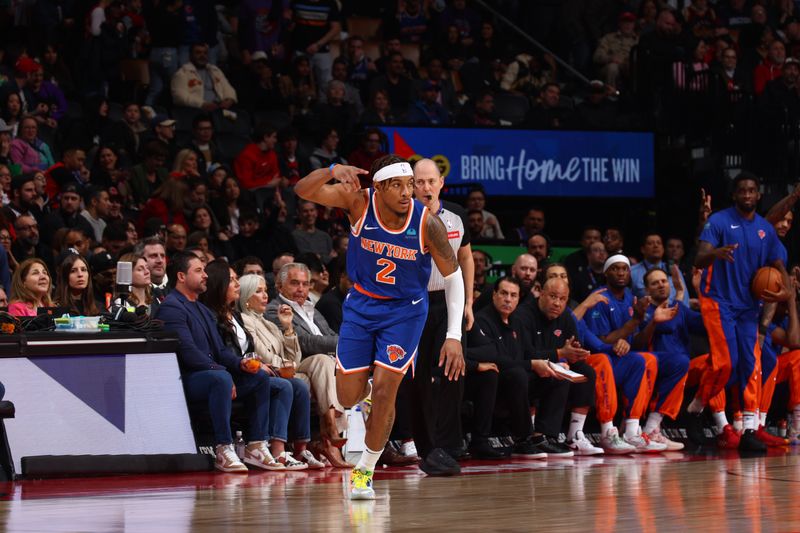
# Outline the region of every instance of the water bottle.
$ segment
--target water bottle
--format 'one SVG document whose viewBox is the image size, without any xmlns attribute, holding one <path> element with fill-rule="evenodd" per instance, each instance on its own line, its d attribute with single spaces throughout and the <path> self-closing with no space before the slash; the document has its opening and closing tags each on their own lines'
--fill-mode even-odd
<svg viewBox="0 0 800 533">
<path fill-rule="evenodd" d="M 235 451 L 238 457 L 243 460 L 245 455 L 245 443 L 243 439 L 242 431 L 236 431 L 235 436 L 235 441 L 234 443 Z"/>
<path fill-rule="evenodd" d="M 787 438 L 787 428 L 788 424 L 786 419 L 783 419 L 779 421 L 778 428 L 778 436 L 783 438 Z"/>
</svg>

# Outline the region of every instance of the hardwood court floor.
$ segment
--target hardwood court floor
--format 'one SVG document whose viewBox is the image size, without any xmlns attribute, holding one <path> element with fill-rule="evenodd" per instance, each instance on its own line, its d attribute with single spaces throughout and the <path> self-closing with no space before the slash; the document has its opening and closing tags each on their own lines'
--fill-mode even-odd
<svg viewBox="0 0 800 533">
<path fill-rule="evenodd" d="M 343 482 L 348 472 L 332 470 L 289 473 L 254 472 L 246 476 L 214 473 L 32 481 L 0 485 L 0 531 L 19 532 L 72 531 L 111 532 L 121 531 L 210 532 L 249 531 L 301 532 L 378 531 L 659 531 L 800 531 L 800 452 L 794 449 L 756 458 L 740 458 L 737 453 L 703 456 L 678 453 L 647 456 L 582 458 L 542 461 L 469 462 L 464 465 L 464 475 L 451 478 L 427 478 L 416 467 L 380 470 L 376 475 L 377 502 L 350 502 L 343 498 Z"/>
</svg>

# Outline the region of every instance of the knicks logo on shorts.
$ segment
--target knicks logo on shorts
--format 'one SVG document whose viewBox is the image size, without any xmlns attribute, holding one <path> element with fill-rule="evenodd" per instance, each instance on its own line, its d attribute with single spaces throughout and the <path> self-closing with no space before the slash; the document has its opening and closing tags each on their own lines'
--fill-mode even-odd
<svg viewBox="0 0 800 533">
<path fill-rule="evenodd" d="M 387 355 L 390 362 L 394 363 L 405 358 L 406 352 L 401 346 L 394 344 L 387 346 Z"/>
</svg>

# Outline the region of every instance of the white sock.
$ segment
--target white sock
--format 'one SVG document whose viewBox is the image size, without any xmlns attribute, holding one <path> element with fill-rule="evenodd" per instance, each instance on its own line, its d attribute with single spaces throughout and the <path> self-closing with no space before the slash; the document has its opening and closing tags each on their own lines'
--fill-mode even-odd
<svg viewBox="0 0 800 533">
<path fill-rule="evenodd" d="M 583 429 L 586 417 L 586 414 L 571 412 L 571 418 L 570 423 L 567 435 L 567 441 L 570 441 L 574 439 L 577 431 L 582 431 Z"/>
<path fill-rule="evenodd" d="M 759 425 L 765 427 L 766 423 L 767 413 L 763 412 L 759 412 L 758 419 L 759 417 Z"/>
<path fill-rule="evenodd" d="M 607 421 L 609 422 L 605 422 L 601 423 L 601 435 L 605 435 L 608 431 L 608 430 L 613 429 L 613 421 Z"/>
<path fill-rule="evenodd" d="M 698 414 L 702 412 L 704 408 L 704 406 L 700 400 L 696 396 L 687 407 L 687 412 L 691 413 Z"/>
<path fill-rule="evenodd" d="M 743 430 L 753 430 L 757 429 L 756 426 L 756 413 L 749 411 L 743 411 Z"/>
<path fill-rule="evenodd" d="M 379 451 L 375 451 L 368 449 L 370 448 L 365 447 L 359 460 L 356 466 L 356 468 L 365 472 L 374 472 L 377 463 L 383 451 L 383 448 Z"/>
<path fill-rule="evenodd" d="M 712 417 L 714 421 L 718 433 L 721 433 L 725 426 L 729 423 L 727 419 L 725 411 L 721 411 L 713 413 Z"/>
<path fill-rule="evenodd" d="M 627 438 L 633 438 L 639 435 L 640 422 L 639 419 L 625 419 L 625 431 L 624 436 Z"/>
<path fill-rule="evenodd" d="M 661 423 L 663 419 L 663 414 L 655 412 L 651 412 L 648 417 L 646 423 L 644 430 L 645 433 L 650 434 L 657 430 L 660 430 Z"/>
</svg>

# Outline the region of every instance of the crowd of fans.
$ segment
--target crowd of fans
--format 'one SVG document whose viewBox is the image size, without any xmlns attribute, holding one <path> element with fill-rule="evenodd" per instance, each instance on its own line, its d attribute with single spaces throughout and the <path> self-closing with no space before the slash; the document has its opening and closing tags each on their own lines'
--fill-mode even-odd
<svg viewBox="0 0 800 533">
<path fill-rule="evenodd" d="M 61 308 L 75 314 L 96 315 L 117 306 L 156 316 L 169 291 L 186 282 L 197 257 L 209 287 L 190 289 L 213 315 L 220 344 L 237 358 L 254 351 L 271 377 L 287 375 L 287 385 L 271 395 L 285 412 L 270 419 L 267 435 L 254 435 L 249 458 L 271 468 L 303 468 L 283 447 L 287 440 L 302 463 L 317 468 L 322 455 L 334 466 L 347 466 L 339 451 L 346 423 L 332 377 L 341 303 L 350 287 L 344 263 L 349 225 L 345 213 L 297 199 L 292 186 L 311 170 L 343 162 L 367 169 L 386 151 L 387 141 L 378 125 L 403 125 L 605 130 L 649 126 L 651 116 L 679 116 L 666 93 L 751 95 L 765 118 L 799 120 L 800 26 L 793 1 L 621 0 L 617 2 L 503 2 L 506 13 L 593 81 L 584 88 L 549 55 L 521 45 L 467 0 L 406 0 L 365 7 L 383 17 L 367 25 L 336 0 L 258 1 L 219 5 L 189 0 L 102 0 L 96 5 L 42 0 L 1 13 L 0 24 L 7 29 L 0 64 L 0 224 L 0 303 L 17 316 L 34 316 L 42 308 Z M 606 284 L 608 256 L 630 255 L 630 286 L 639 298 L 648 294 L 651 268 L 664 270 L 671 299 L 693 304 L 692 243 L 677 236 L 646 235 L 639 252 L 624 241 L 625 228 L 587 226 L 579 238 L 580 251 L 555 264 L 543 207 L 532 207 L 517 221 L 476 188 L 464 201 L 473 244 L 505 243 L 527 248 L 499 283 L 489 283 L 492 257 L 475 248 L 475 310 L 492 309 L 506 317 L 531 294 L 548 294 L 548 278 L 567 279 L 569 306 L 584 312 L 596 289 Z M 116 261 L 133 263 L 133 286 L 127 295 L 114 294 Z M 476 359 L 472 371 L 485 378 L 503 364 Z M 309 446 L 311 408 L 319 416 L 320 438 Z M 485 413 L 474 429 L 484 439 L 492 426 Z M 263 394 L 263 384 L 248 381 L 241 394 Z M 229 428 L 216 436 L 219 442 L 230 442 Z M 269 448 L 257 444 L 271 435 Z M 733 121 L 735 106 L 724 108 Z M 198 379 L 197 391 L 210 385 Z"/>
</svg>

